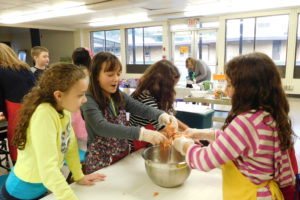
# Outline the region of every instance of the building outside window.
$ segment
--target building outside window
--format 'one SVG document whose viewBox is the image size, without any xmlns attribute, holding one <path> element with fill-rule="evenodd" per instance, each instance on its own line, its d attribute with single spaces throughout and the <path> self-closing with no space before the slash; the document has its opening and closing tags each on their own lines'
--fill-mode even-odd
<svg viewBox="0 0 300 200">
<path fill-rule="evenodd" d="M 275 16 L 258 17 L 250 18 L 236 19 L 226 20 L 226 39 L 225 62 L 229 61 L 233 57 L 255 51 L 264 53 L 271 57 L 277 66 L 280 72 L 281 77 L 285 77 L 286 63 L 287 41 L 288 33 L 289 15 L 279 15 Z"/>
<path fill-rule="evenodd" d="M 91 39 L 91 49 L 94 54 L 103 51 L 109 52 L 115 55 L 121 60 L 120 47 L 120 30 L 109 30 L 107 31 L 98 31 L 92 32 L 90 33 Z"/>
<path fill-rule="evenodd" d="M 155 27 L 150 27 L 132 28 L 126 29 L 126 60 L 127 64 L 140 65 L 151 65 L 157 61 L 162 59 L 162 51 L 163 47 L 162 32 L 163 30 L 162 26 L 153 26 Z"/>
</svg>

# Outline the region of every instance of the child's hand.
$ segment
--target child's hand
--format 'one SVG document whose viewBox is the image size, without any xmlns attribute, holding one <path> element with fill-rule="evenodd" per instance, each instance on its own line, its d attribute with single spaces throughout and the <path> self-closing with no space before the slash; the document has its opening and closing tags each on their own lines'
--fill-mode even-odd
<svg viewBox="0 0 300 200">
<path fill-rule="evenodd" d="M 215 131 L 212 129 L 199 129 L 193 128 L 189 128 L 184 131 L 190 138 L 191 138 L 195 140 L 203 140 L 214 141 L 215 139 Z"/>
<path fill-rule="evenodd" d="M 92 174 L 86 175 L 81 179 L 78 181 L 77 182 L 78 184 L 85 185 L 95 185 L 94 181 L 97 180 L 104 181 L 106 177 L 106 175 L 98 173 L 94 173 Z"/>
<path fill-rule="evenodd" d="M 147 129 L 146 130 L 143 126 L 140 130 L 140 133 L 139 140 L 148 142 L 154 145 L 162 143 L 166 140 L 167 140 L 166 136 L 165 136 L 161 133 L 160 132 Z"/>
<path fill-rule="evenodd" d="M 183 155 L 187 154 L 186 153 L 187 148 L 183 148 L 186 146 L 187 147 L 186 145 L 189 145 L 187 146 L 194 144 L 194 141 L 191 139 L 187 138 L 183 136 L 176 138 L 173 140 L 173 144 L 174 148 L 178 151 Z"/>
<path fill-rule="evenodd" d="M 177 120 L 174 116 L 170 115 L 166 114 L 168 113 L 164 113 L 160 115 L 158 119 L 158 121 L 160 125 L 164 125 L 166 126 L 170 124 L 176 127 L 176 130 L 178 130 L 178 124 Z"/>
</svg>

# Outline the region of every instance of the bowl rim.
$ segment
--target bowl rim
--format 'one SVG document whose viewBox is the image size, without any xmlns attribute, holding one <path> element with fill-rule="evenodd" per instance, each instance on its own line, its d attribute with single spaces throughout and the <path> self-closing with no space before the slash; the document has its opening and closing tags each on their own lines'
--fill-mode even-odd
<svg viewBox="0 0 300 200">
<path fill-rule="evenodd" d="M 159 145 L 154 145 L 149 147 L 148 147 L 145 149 L 144 150 L 142 154 L 143 159 L 146 161 L 156 163 L 161 163 L 159 162 L 158 162 L 148 159 L 147 160 L 145 155 L 147 151 L 151 148 L 155 148 L 161 146 Z M 185 159 L 184 161 L 178 162 L 162 163 L 161 164 L 171 165 L 175 165 L 177 166 L 179 164 L 186 164 L 188 167 L 188 164 Z"/>
</svg>

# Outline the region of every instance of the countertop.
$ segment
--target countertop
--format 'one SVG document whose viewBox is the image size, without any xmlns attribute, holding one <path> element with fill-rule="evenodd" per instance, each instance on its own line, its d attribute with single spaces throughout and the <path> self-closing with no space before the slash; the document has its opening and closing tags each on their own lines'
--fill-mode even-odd
<svg viewBox="0 0 300 200">
<path fill-rule="evenodd" d="M 144 149 L 142 149 L 132 154 L 131 154 L 118 162 L 108 167 L 102 169 L 97 172 L 105 174 L 107 177 L 105 181 L 101 182 L 96 182 L 96 185 L 92 186 L 85 186 L 75 183 L 71 184 L 71 187 L 80 200 L 108 199 L 115 200 L 121 199 L 124 200 L 148 200 L 152 199 L 177 200 L 218 200 L 222 199 L 222 177 L 220 169 L 215 169 L 209 172 L 202 172 L 197 170 L 193 170 L 188 178 L 183 185 L 175 188 L 165 188 L 155 185 L 147 175 L 144 164 L 144 160 L 141 155 Z M 53 193 L 43 198 L 43 200 L 51 200 L 55 199 Z M 158 192 L 157 196 L 153 195 Z"/>
</svg>

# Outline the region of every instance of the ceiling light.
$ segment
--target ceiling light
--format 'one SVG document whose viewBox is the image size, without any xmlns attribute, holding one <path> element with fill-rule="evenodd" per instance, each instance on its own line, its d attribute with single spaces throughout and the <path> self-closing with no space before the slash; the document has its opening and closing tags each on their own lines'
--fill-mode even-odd
<svg viewBox="0 0 300 200">
<path fill-rule="evenodd" d="M 298 0 L 250 0 L 252 1 L 246 0 L 222 0 L 218 2 L 217 2 L 201 4 L 197 5 L 190 5 L 185 8 L 185 10 L 184 14 L 186 17 L 201 16 L 214 15 L 218 15 L 228 13 L 234 13 L 263 10 L 279 8 L 300 6 L 300 1 Z"/>
<path fill-rule="evenodd" d="M 105 18 L 99 18 L 91 21 L 89 24 L 91 26 L 101 27 L 106 26 L 110 26 L 124 24 L 130 24 L 132 23 L 147 22 L 152 20 L 148 17 L 147 13 L 136 13 L 138 14 L 126 15 L 113 17 Z"/>
<path fill-rule="evenodd" d="M 83 2 L 63 2 L 65 3 L 54 5 L 55 6 L 41 8 L 33 11 L 27 12 L 22 12 L 12 13 L 0 16 L 0 22 L 6 24 L 13 24 L 25 22 L 34 21 L 43 19 L 56 18 L 54 17 L 68 16 L 81 14 L 94 12 L 94 11 L 87 9 L 87 8 Z"/>
</svg>

